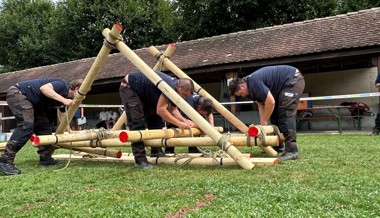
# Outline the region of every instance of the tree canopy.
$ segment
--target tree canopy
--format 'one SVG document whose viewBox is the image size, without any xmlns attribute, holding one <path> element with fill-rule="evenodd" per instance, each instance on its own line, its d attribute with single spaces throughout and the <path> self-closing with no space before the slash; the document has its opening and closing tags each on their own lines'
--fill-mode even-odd
<svg viewBox="0 0 380 218">
<path fill-rule="evenodd" d="M 124 29 L 122 33 L 126 44 L 133 49 L 154 45 L 188 40 L 270 26 L 323 17 L 380 6 L 380 2 L 376 0 L 226 0 L 101 0 L 59 0 L 53 2 L 49 0 L 3 0 L 0 7 L 0 67 L 0 72 L 5 72 L 58 63 L 67 61 L 96 56 L 102 44 L 103 38 L 101 34 L 102 29 L 111 27 L 115 23 L 120 24 Z"/>
</svg>

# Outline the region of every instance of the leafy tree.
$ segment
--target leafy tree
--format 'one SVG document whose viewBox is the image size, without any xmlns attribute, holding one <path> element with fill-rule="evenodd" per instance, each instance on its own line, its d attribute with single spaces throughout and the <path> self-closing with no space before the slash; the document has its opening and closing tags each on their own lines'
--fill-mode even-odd
<svg viewBox="0 0 380 218">
<path fill-rule="evenodd" d="M 56 29 L 54 36 L 59 46 L 63 48 L 59 56 L 67 58 L 61 61 L 72 60 L 87 57 L 92 57 L 96 55 L 100 49 L 104 37 L 100 34 L 105 27 L 111 28 L 114 23 L 120 24 L 124 29 L 122 33 L 126 44 L 133 49 L 142 47 L 153 44 L 162 43 L 168 40 L 168 36 L 164 34 L 164 26 L 170 26 L 171 21 L 170 8 L 165 0 L 118 0 L 114 1 L 94 0 L 68 0 L 58 3 L 56 15 Z"/>
<path fill-rule="evenodd" d="M 47 0 L 37 0 L 33 1 L 25 0 L 9 0 L 3 2 L 0 15 L 0 43 L 0 63 L 3 67 L 0 70 L 9 70 L 7 71 L 23 69 L 34 66 L 46 65 L 55 62 L 50 49 L 52 45 L 52 40 L 49 36 L 48 27 L 50 24 L 54 8 L 52 3 Z"/>
<path fill-rule="evenodd" d="M 195 39 L 228 33 L 288 23 L 329 16 L 374 7 L 378 7 L 380 3 L 378 0 L 269 0 L 197 0 L 175 0 L 173 3 L 173 10 L 178 15 L 175 21 L 176 33 L 179 41 Z"/>
<path fill-rule="evenodd" d="M 171 41 L 169 29 L 172 25 L 173 14 L 169 3 L 165 0 L 63 0 L 54 4 L 48 0 L 4 0 L 0 13 L 0 30 L 4 33 L 0 37 L 0 45 L 2 49 L 0 53 L 0 65 L 3 66 L 0 71 L 9 71 L 51 64 L 95 56 L 99 51 L 103 41 L 102 30 L 107 27 L 112 27 L 113 23 L 118 23 L 125 28 L 123 32 L 126 42 L 132 49 Z"/>
<path fill-rule="evenodd" d="M 103 39 L 101 32 L 106 27 L 110 28 L 115 23 L 120 24 L 124 29 L 122 33 L 126 44 L 133 49 L 164 43 L 188 40 L 282 24 L 328 16 L 380 6 L 380 0 L 222 0 L 81 0 L 60 0 L 53 2 L 49 0 L 2 0 L 0 11 L 0 72 L 12 71 L 95 56 L 99 52 Z"/>
</svg>

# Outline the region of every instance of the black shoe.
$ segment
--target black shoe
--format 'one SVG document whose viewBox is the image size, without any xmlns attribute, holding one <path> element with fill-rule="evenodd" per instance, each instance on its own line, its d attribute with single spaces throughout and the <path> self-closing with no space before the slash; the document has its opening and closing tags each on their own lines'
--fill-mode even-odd
<svg viewBox="0 0 380 218">
<path fill-rule="evenodd" d="M 6 163 L 0 162 L 0 171 L 4 173 L 6 175 L 17 175 L 21 173 L 21 169 L 20 171 L 14 164 L 10 163 Z"/>
<path fill-rule="evenodd" d="M 298 152 L 284 152 L 279 158 L 279 160 L 285 161 L 290 160 L 297 160 L 299 157 Z"/>
<path fill-rule="evenodd" d="M 155 167 L 149 163 L 144 161 L 144 162 L 135 163 L 135 167 L 141 169 L 151 169 Z"/>
<path fill-rule="evenodd" d="M 53 159 L 51 159 L 44 161 L 40 160 L 39 165 L 44 166 L 59 165 L 64 164 L 64 161 L 58 160 L 56 160 L 52 158 Z"/>
<path fill-rule="evenodd" d="M 278 145 L 280 146 L 275 146 L 271 147 L 274 148 L 272 149 L 278 152 L 276 153 L 280 153 L 280 154 L 284 152 L 285 148 L 285 146 L 283 145 Z"/>
<path fill-rule="evenodd" d="M 165 153 L 161 152 L 157 152 L 159 153 L 152 153 L 151 152 L 150 157 L 159 157 L 157 158 L 164 157 L 168 157 Z"/>
<path fill-rule="evenodd" d="M 379 132 L 377 131 L 373 131 L 372 134 L 372 136 L 378 136 L 379 134 Z"/>
</svg>

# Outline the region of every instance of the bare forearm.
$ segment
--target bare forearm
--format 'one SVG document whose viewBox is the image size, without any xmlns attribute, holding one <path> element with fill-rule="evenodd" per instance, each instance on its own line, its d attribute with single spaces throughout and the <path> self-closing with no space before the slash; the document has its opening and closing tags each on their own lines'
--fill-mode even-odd
<svg viewBox="0 0 380 218">
<path fill-rule="evenodd" d="M 54 91 L 54 90 L 51 84 L 47 84 L 42 86 L 41 87 L 40 89 L 43 94 L 49 98 L 53 99 L 62 103 L 65 103 L 66 98 L 65 98 Z"/>
<path fill-rule="evenodd" d="M 181 122 L 180 120 L 179 120 L 175 117 L 167 110 L 158 110 L 157 113 L 161 118 L 167 122 L 168 122 L 176 126 L 179 126 Z"/>
</svg>

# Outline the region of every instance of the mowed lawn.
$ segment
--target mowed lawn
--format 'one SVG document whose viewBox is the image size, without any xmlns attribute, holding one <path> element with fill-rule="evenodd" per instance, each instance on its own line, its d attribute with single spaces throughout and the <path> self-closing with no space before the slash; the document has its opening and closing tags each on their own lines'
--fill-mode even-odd
<svg viewBox="0 0 380 218">
<path fill-rule="evenodd" d="M 16 159 L 16 165 L 22 170 L 22 174 L 17 176 L 0 176 L 0 217 L 219 217 L 345 217 L 380 217 L 380 138 L 364 135 L 301 135 L 297 137 L 301 158 L 297 161 L 281 162 L 274 166 L 256 166 L 251 170 L 244 170 L 237 166 L 188 166 L 158 165 L 152 170 L 140 170 L 135 168 L 133 164 L 80 161 L 70 161 L 69 166 L 39 167 L 36 149 L 27 144 L 19 153 Z M 243 153 L 251 152 L 257 157 L 266 156 L 258 147 L 250 148 L 239 148 Z M 56 153 L 69 153 L 69 151 L 60 149 Z M 186 151 L 178 148 L 177 152 Z"/>
</svg>

